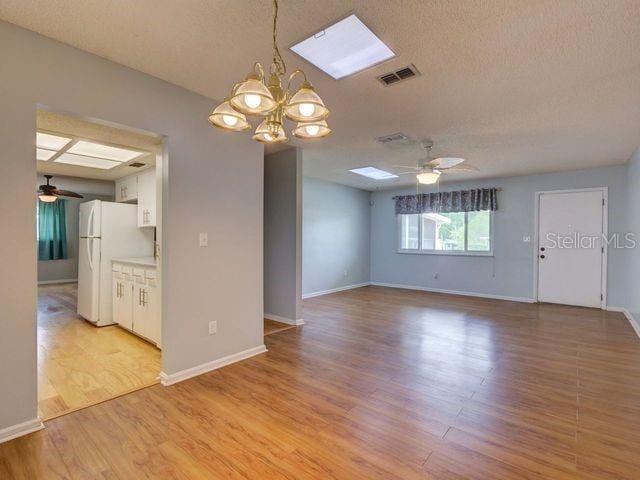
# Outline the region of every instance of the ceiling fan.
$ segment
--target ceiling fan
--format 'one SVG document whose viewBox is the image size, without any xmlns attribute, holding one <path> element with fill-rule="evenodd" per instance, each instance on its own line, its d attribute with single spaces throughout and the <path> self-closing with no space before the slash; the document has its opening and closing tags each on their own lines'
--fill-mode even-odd
<svg viewBox="0 0 640 480">
<path fill-rule="evenodd" d="M 427 157 L 414 166 L 402 165 L 393 165 L 394 168 L 402 168 L 411 170 L 412 171 L 397 173 L 399 175 L 407 175 L 411 174 L 416 176 L 417 181 L 421 184 L 433 184 L 437 182 L 442 174 L 447 174 L 471 172 L 478 172 L 477 168 L 468 164 L 462 165 L 466 159 L 455 157 L 441 157 L 434 159 L 430 159 L 430 153 L 433 146 L 433 142 L 428 142 L 423 145 L 427 152 Z"/>
<path fill-rule="evenodd" d="M 80 198 L 85 198 L 81 195 L 70 191 L 57 189 L 54 185 L 50 185 L 50 180 L 52 177 L 52 175 L 43 175 L 46 179 L 46 185 L 40 185 L 37 193 L 40 200 L 44 202 L 55 202 L 57 198 L 63 196 L 67 197 Z"/>
</svg>

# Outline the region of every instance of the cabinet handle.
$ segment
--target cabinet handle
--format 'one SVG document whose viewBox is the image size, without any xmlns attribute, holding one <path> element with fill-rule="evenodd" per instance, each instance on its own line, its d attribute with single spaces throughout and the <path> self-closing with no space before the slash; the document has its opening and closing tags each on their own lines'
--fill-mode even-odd
<svg viewBox="0 0 640 480">
<path fill-rule="evenodd" d="M 118 281 L 117 286 L 117 298 L 121 298 L 121 285 Z"/>
<path fill-rule="evenodd" d="M 142 289 L 140 289 L 139 292 L 139 306 L 143 305 L 142 304 Z"/>
</svg>

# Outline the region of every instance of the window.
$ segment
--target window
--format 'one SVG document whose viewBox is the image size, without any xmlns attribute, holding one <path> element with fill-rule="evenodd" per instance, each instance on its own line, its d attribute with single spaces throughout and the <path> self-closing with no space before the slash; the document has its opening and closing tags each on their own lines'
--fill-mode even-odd
<svg viewBox="0 0 640 480">
<path fill-rule="evenodd" d="M 434 213 L 403 215 L 398 215 L 399 245 L 399 251 L 406 253 L 461 254 L 484 255 L 492 255 L 492 211 L 474 211 L 472 212 Z"/>
</svg>

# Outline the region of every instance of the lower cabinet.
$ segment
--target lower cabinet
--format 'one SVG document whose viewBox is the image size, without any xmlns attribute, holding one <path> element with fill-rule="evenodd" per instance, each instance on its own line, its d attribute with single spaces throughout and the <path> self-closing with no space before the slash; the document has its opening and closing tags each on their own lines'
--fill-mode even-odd
<svg viewBox="0 0 640 480">
<path fill-rule="evenodd" d="M 155 269 L 149 269 L 133 268 L 127 265 L 113 264 L 113 309 L 114 321 L 122 327 L 154 343 L 160 348 L 161 340 L 160 298 Z"/>
</svg>

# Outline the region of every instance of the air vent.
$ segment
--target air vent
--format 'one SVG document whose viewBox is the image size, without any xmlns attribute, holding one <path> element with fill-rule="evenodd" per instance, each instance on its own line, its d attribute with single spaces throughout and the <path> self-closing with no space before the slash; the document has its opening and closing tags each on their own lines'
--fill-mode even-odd
<svg viewBox="0 0 640 480">
<path fill-rule="evenodd" d="M 139 168 L 147 165 L 144 163 L 139 162 L 135 162 L 128 165 L 130 167 Z"/>
<path fill-rule="evenodd" d="M 395 71 L 384 74 L 378 77 L 378 79 L 383 85 L 388 86 L 414 77 L 420 75 L 420 73 L 415 66 L 413 64 L 403 67 Z"/>
<path fill-rule="evenodd" d="M 383 144 L 394 142 L 407 140 L 409 138 L 404 134 L 399 132 L 397 133 L 396 133 L 376 138 L 376 141 Z"/>
</svg>

